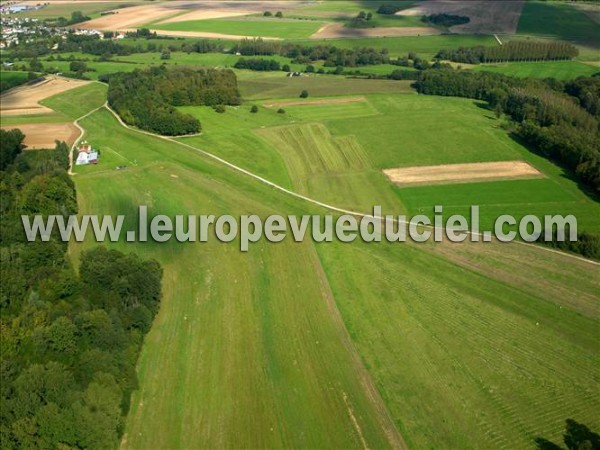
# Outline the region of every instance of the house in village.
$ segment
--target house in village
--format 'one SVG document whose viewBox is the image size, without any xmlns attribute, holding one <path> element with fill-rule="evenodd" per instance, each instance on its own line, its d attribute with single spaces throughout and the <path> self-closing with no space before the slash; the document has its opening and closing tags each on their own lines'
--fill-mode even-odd
<svg viewBox="0 0 600 450">
<path fill-rule="evenodd" d="M 85 141 L 80 144 L 78 148 L 78 155 L 75 164 L 78 165 L 97 164 L 99 156 L 97 151 L 92 148 L 91 144 L 90 144 Z"/>
</svg>

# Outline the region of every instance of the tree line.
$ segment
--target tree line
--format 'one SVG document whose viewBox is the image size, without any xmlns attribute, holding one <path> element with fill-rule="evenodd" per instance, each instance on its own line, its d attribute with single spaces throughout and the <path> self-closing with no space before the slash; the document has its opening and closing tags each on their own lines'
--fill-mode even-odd
<svg viewBox="0 0 600 450">
<path fill-rule="evenodd" d="M 439 51 L 436 58 L 455 62 L 472 64 L 502 62 L 519 61 L 544 61 L 569 60 L 579 55 L 579 50 L 573 45 L 569 43 L 556 41 L 511 41 L 500 46 L 486 46 L 464 47 L 456 49 L 447 49 Z"/>
<path fill-rule="evenodd" d="M 164 66 L 157 66 L 142 70 L 138 70 L 128 73 L 119 73 L 108 76 L 108 102 L 127 124 L 159 134 L 172 136 L 190 134 L 199 132 L 201 128 L 200 122 L 191 115 L 179 112 L 175 107 L 189 105 L 204 105 L 208 106 L 225 105 L 239 105 L 241 101 L 234 72 L 230 70 L 171 68 Z"/>
<path fill-rule="evenodd" d="M 421 21 L 423 22 L 432 24 L 438 26 L 442 26 L 447 28 L 458 25 L 466 24 L 470 22 L 470 18 L 465 16 L 454 15 L 443 13 L 438 14 L 426 15 L 422 17 Z"/>
<path fill-rule="evenodd" d="M 10 137 L 2 130 L 3 167 L 0 173 L 0 332 L 2 347 L 0 366 L 0 439 L 3 449 L 42 448 L 117 448 L 122 434 L 131 394 L 137 385 L 136 366 L 144 336 L 148 331 L 160 304 L 162 269 L 156 261 L 145 261 L 136 256 L 99 248 L 82 252 L 78 275 L 67 256 L 67 244 L 54 236 L 47 242 L 25 242 L 20 214 L 65 215 L 77 213 L 76 189 L 67 173 L 69 147 L 58 141 L 54 150 L 20 152 L 24 135 L 18 131 L 10 131 Z"/>
<path fill-rule="evenodd" d="M 243 39 L 234 45 L 232 52 L 245 56 L 266 56 L 277 55 L 289 58 L 295 63 L 304 64 L 320 60 L 324 61 L 324 66 L 329 67 L 352 67 L 381 64 L 390 63 L 389 53 L 387 49 L 378 50 L 371 48 L 341 49 L 330 45 L 324 45 L 308 46 L 289 42 L 267 41 L 259 38 L 257 39 Z"/>
</svg>

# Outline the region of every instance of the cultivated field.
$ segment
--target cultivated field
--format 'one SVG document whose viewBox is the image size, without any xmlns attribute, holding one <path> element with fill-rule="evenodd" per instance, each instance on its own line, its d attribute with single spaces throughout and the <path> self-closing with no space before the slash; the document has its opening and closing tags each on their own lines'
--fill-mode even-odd
<svg viewBox="0 0 600 450">
<path fill-rule="evenodd" d="M 392 27 L 370 28 L 352 28 L 346 27 L 342 24 L 331 23 L 322 27 L 315 33 L 311 35 L 311 39 L 326 39 L 349 38 L 362 38 L 387 37 L 422 36 L 441 34 L 441 30 L 430 27 Z"/>
<path fill-rule="evenodd" d="M 3 129 L 19 128 L 26 136 L 24 141 L 25 149 L 29 150 L 38 149 L 52 149 L 56 146 L 55 141 L 65 141 L 70 147 L 79 135 L 79 131 L 72 123 L 48 123 L 26 124 L 11 124 L 5 127 L 3 122 Z"/>
<path fill-rule="evenodd" d="M 470 17 L 469 23 L 451 27 L 450 30 L 455 33 L 472 34 L 488 34 L 495 33 L 510 34 L 516 31 L 524 1 L 520 0 L 505 1 L 495 0 L 472 1 L 450 0 L 430 0 L 419 2 L 415 7 L 399 11 L 396 15 L 407 16 L 422 16 L 442 13 Z"/>
<path fill-rule="evenodd" d="M 36 84 L 22 86 L 11 90 L 0 96 L 0 109 L 3 116 L 51 113 L 52 110 L 40 104 L 41 101 L 49 97 L 65 91 L 85 85 L 86 81 L 52 77 Z"/>
<path fill-rule="evenodd" d="M 189 36 L 195 36 L 191 33 L 202 33 L 203 36 L 207 33 L 213 33 L 217 36 L 223 36 L 227 35 L 240 36 L 268 37 L 272 38 L 287 39 L 307 38 L 317 31 L 323 24 L 322 22 L 272 18 L 266 19 L 259 17 L 252 17 L 250 18 L 226 19 L 212 19 L 166 23 L 161 23 L 157 24 L 152 27 L 167 33 L 175 32 L 180 33 L 185 33 Z"/>
<path fill-rule="evenodd" d="M 600 71 L 600 67 L 595 66 L 589 63 L 584 63 L 576 61 L 561 61 L 553 62 L 533 62 L 475 65 L 469 68 L 478 71 L 487 71 L 505 74 L 511 76 L 541 78 L 554 78 L 561 80 L 573 79 L 582 76 L 591 76 Z"/>
<path fill-rule="evenodd" d="M 462 183 L 469 183 L 483 181 L 536 178 L 543 176 L 540 172 L 529 164 L 522 161 L 506 161 L 499 162 L 456 164 L 411 167 L 382 170 L 391 182 L 399 186 Z"/>
</svg>

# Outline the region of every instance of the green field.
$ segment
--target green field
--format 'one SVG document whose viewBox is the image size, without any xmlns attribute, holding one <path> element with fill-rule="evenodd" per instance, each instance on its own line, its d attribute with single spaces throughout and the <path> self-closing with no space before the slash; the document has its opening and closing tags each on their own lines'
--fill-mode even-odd
<svg viewBox="0 0 600 450">
<path fill-rule="evenodd" d="M 186 21 L 162 24 L 155 24 L 152 28 L 168 31 L 179 31 L 202 32 L 217 33 L 244 36 L 253 36 L 272 37 L 286 39 L 290 39 L 305 38 L 316 32 L 325 23 L 317 21 L 307 21 L 287 19 L 280 19 L 274 18 L 268 19 L 264 19 L 257 17 L 247 17 L 249 18 L 231 19 L 213 19 L 194 21 Z"/>
<path fill-rule="evenodd" d="M 583 12 L 568 3 L 550 2 L 528 1 L 523 8 L 517 31 L 518 34 L 531 35 L 550 36 L 559 39 L 591 44 L 597 49 L 600 48 L 600 44 L 598 36 L 599 25 Z"/>
<path fill-rule="evenodd" d="M 472 69 L 478 71 L 489 71 L 511 76 L 541 78 L 555 78 L 559 80 L 566 80 L 576 78 L 580 76 L 591 76 L 596 73 L 600 72 L 600 67 L 596 67 L 576 61 L 565 61 L 563 62 L 532 62 L 497 64 L 490 64 L 473 66 Z"/>
<path fill-rule="evenodd" d="M 163 302 L 138 362 L 139 388 L 134 394 L 121 448 L 213 448 L 387 448 L 398 430 L 410 448 L 535 448 L 535 437 L 560 441 L 567 417 L 599 429 L 597 385 L 599 381 L 597 267 L 537 248 L 511 244 L 322 244 L 304 243 L 255 244 L 247 254 L 214 240 L 208 243 L 110 244 L 115 248 L 158 259 L 165 270 Z M 178 141 L 213 153 L 292 190 L 344 208 L 367 211 L 372 204 L 382 204 L 391 213 L 417 213 L 442 203 L 446 212 L 463 211 L 466 205 L 480 203 L 486 220 L 498 213 L 576 213 L 582 228 L 600 231 L 600 206 L 584 194 L 558 167 L 531 153 L 510 138 L 495 115 L 472 100 L 415 95 L 407 82 L 348 79 L 326 75 L 286 79 L 282 73 L 238 72 L 244 103 L 219 114 L 206 107 L 180 108 L 202 120 L 203 134 Z M 137 204 L 149 205 L 151 214 L 319 214 L 325 211 L 266 186 L 187 147 L 124 129 L 104 108 L 82 121 L 88 140 L 102 152 L 98 166 L 75 167 L 80 214 L 127 214 L 126 228 L 134 227 Z M 389 167 L 525 159 L 546 175 L 543 179 L 397 189 L 380 172 Z M 47 100 L 43 103 L 74 119 L 104 102 L 105 86 L 95 83 Z M 278 115 L 276 104 L 297 99 L 302 88 L 311 92 L 305 104 L 283 106 L 287 113 Z M 327 99 L 363 95 L 361 101 L 333 104 Z M 93 242 L 71 245 L 72 260 Z M 260 107 L 257 115 L 249 112 L 253 103 Z"/>
</svg>

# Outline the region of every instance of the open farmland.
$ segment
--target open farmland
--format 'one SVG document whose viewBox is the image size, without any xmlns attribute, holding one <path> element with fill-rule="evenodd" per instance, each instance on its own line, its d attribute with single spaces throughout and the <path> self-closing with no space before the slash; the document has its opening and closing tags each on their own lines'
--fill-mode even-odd
<svg viewBox="0 0 600 450">
<path fill-rule="evenodd" d="M 6 125 L 3 123 L 3 129 L 19 128 L 25 135 L 24 145 L 27 150 L 40 149 L 51 149 L 55 147 L 55 141 L 65 141 L 69 146 L 73 144 L 75 140 L 79 135 L 79 131 L 72 123 L 58 123 L 14 124 Z"/>
<path fill-rule="evenodd" d="M 323 229 L 324 214 L 362 216 L 380 204 L 383 214 L 434 217 L 434 207 L 442 206 L 444 219 L 458 213 L 471 222 L 470 206 L 479 205 L 480 231 L 490 230 L 499 215 L 575 215 L 579 231 L 600 235 L 600 203 L 597 195 L 572 172 L 533 152 L 515 137 L 518 124 L 503 111 L 477 99 L 416 94 L 414 81 L 385 79 L 394 70 L 418 71 L 418 64 L 345 66 L 346 75 L 318 74 L 318 70 L 334 71 L 337 64 L 266 53 L 246 58 L 271 59 L 302 73 L 310 63 L 316 70 L 293 77 L 284 72 L 234 69 L 242 102 L 232 88 L 226 105 L 190 97 L 211 83 L 201 77 L 179 78 L 175 68 L 232 68 L 241 55 L 234 52 L 196 53 L 209 46 L 183 47 L 204 37 L 261 36 L 291 44 L 386 48 L 393 59 L 413 52 L 430 61 L 439 49 L 501 44 L 490 34 L 350 37 L 412 29 L 422 13 L 477 13 L 465 33 L 528 28 L 527 36 L 539 36 L 532 14 L 555 24 L 563 7 L 591 18 L 588 12 L 563 3 L 429 0 L 243 1 L 186 0 L 134 2 L 132 7 L 90 22 L 107 30 L 143 26 L 186 38 L 124 38 L 103 44 L 136 46 L 153 51 L 105 55 L 102 44 L 90 55 L 75 45 L 38 56 L 46 69 L 95 81 L 53 78 L 40 85 L 17 87 L 1 97 L 2 129 L 21 128 L 27 148 L 52 146 L 57 137 L 70 145 L 79 134 L 99 153 L 98 163 L 71 167 L 64 192 L 72 195 L 71 180 L 76 188 L 78 215 L 125 216 L 120 239 L 100 245 L 156 261 L 162 268 L 162 297 L 155 317 L 134 305 L 146 277 L 126 293 L 131 315 L 146 328 L 126 328 L 117 314 L 105 316 L 118 332 L 105 338 L 103 324 L 68 321 L 64 327 L 25 330 L 19 322 L 42 322 L 79 301 L 90 310 L 96 306 L 84 298 L 88 286 L 77 278 L 49 280 L 27 288 L 21 316 L 0 316 L 0 337 L 10 336 L 10 345 L 3 345 L 1 380 L 21 369 L 5 363 L 5 352 L 26 352 L 25 363 L 40 369 L 37 359 L 47 347 L 58 365 L 99 367 L 89 384 L 97 387 L 112 379 L 104 361 L 129 360 L 130 381 L 123 387 L 122 408 L 102 409 L 106 389 L 89 390 L 77 400 L 77 422 L 54 412 L 56 404 L 44 399 L 61 381 L 51 376 L 14 377 L 13 388 L 19 395 L 0 411 L 0 434 L 43 448 L 46 426 L 88 449 L 63 423 L 104 426 L 96 417 L 114 417 L 114 443 L 120 450 L 175 449 L 461 449 L 590 450 L 570 443 L 564 424 L 571 419 L 600 433 L 600 263 L 581 255 L 525 242 L 402 243 L 311 239 L 311 231 Z M 240 252 L 240 238 L 221 243 L 212 224 L 206 241 L 127 242 L 125 231 L 140 229 L 139 205 L 147 205 L 150 219 L 155 216 L 230 216 L 312 215 L 304 240 L 296 243 L 288 226 L 286 239 L 276 244 L 263 239 Z M 176 120 L 182 112 L 201 122 L 201 132 L 177 137 L 155 136 L 122 122 L 107 105 L 107 85 L 96 80 L 102 75 L 163 65 L 170 67 L 144 79 L 121 112 L 128 124 Z M 572 24 L 558 24 L 555 31 L 591 51 L 577 61 L 462 65 L 461 71 L 491 71 L 520 77 L 568 80 L 600 72 L 586 24 L 575 38 Z M 15 197 L 15 215 L 34 208 L 43 183 L 32 189 L 24 167 L 30 162 L 51 183 L 51 168 L 67 166 L 64 152 L 31 152 L 2 170 L 2 231 L 6 230 L 5 200 Z M 70 241 L 60 263 L 92 278 L 107 260 L 85 271 L 86 251 L 98 245 L 90 232 L 82 242 Z M 77 329 L 100 334 L 109 350 L 69 359 L 68 343 L 84 340 Z M 375 27 L 364 30 L 347 26 L 360 11 L 374 12 L 382 3 L 399 6 L 401 15 L 374 17 Z M 7 261 L 47 258 L 33 244 L 22 251 L 2 246 L 2 277 Z M 117 356 L 110 353 L 111 344 L 125 332 L 137 342 Z M 38 402 L 40 412 L 4 427 L 4 419 Z M 50 7 L 71 9 L 79 4 L 97 8 L 99 0 L 51 1 Z M 136 80 L 128 73 L 119 92 L 126 98 Z M 10 59 L 18 69 L 32 60 L 23 52 Z M 85 62 L 92 71 L 71 73 L 71 61 Z M 435 67 L 426 73 L 453 77 L 450 67 Z M 42 395 L 20 395 L 26 381 Z M 310 37 L 328 30 L 343 33 L 328 39 Z M 14 286 L 26 283 L 25 273 L 13 272 Z M 143 116 L 151 103 L 166 114 Z M 267 10 L 285 12 L 282 19 L 261 16 Z M 596 123 L 581 110 L 575 120 Z M 7 298 L 2 284 L 0 303 L 4 315 Z M 565 83 L 547 82 L 558 93 Z M 373 236 L 380 230 L 373 219 Z"/>
<path fill-rule="evenodd" d="M 478 71 L 489 71 L 511 76 L 541 78 L 555 78 L 559 80 L 564 80 L 573 79 L 582 76 L 591 76 L 600 71 L 600 67 L 596 67 L 590 64 L 587 64 L 576 61 L 561 61 L 553 62 L 521 62 L 501 64 L 489 64 L 472 66 L 471 69 Z"/>
<path fill-rule="evenodd" d="M 425 184 L 429 185 L 436 184 L 466 183 L 482 181 L 528 178 L 536 178 L 541 176 L 540 172 L 530 165 L 521 161 L 508 161 L 504 162 L 475 163 L 409 167 L 398 169 L 387 169 L 382 172 L 395 184 L 400 186 L 420 184 Z"/>
<path fill-rule="evenodd" d="M 325 310 L 308 306 L 314 272 L 321 264 L 326 276 L 319 281 L 330 287 L 348 331 L 404 439 L 413 447 L 430 445 L 532 447 L 534 437 L 557 438 L 568 416 L 595 427 L 593 412 L 597 407 L 589 397 L 594 381 L 579 374 L 593 375 L 597 359 L 593 343 L 595 316 L 577 316 L 571 308 L 589 312 L 596 285 L 592 281 L 596 269 L 586 264 L 578 266 L 589 282 L 577 285 L 577 305 L 563 302 L 560 314 L 550 302 L 562 302 L 557 294 L 544 300 L 534 284 L 526 294 L 515 288 L 496 266 L 501 263 L 519 267 L 519 247 L 477 254 L 487 265 L 477 271 L 435 247 L 347 245 L 317 245 L 319 260 L 308 261 L 310 250 L 294 246 L 294 270 L 273 273 L 264 281 L 271 267 L 286 267 L 287 247 L 255 246 L 248 255 L 218 244 L 190 246 L 135 246 L 135 251 L 160 257 L 167 270 L 164 305 L 146 345 L 139 365 L 141 388 L 134 398 L 123 445 L 128 449 L 152 445 L 188 447 L 199 439 L 216 446 L 279 445 L 283 442 L 299 442 L 299 446 L 350 445 L 356 436 L 351 420 L 347 425 L 335 423 L 346 416 L 333 410 L 325 417 L 314 416 L 322 407 L 311 406 L 311 395 L 286 396 L 287 387 L 295 375 L 287 367 L 309 367 L 310 361 L 321 361 L 315 376 L 341 380 L 345 364 L 326 333 Z M 263 211 L 298 211 L 309 206 L 294 203 L 183 148 L 173 152 L 173 146 L 119 128 L 109 115 L 102 111 L 82 123 L 101 148 L 129 148 L 127 158 L 135 158 L 139 165 L 120 173 L 96 167 L 96 173 L 77 178 L 85 211 L 106 210 L 133 213 L 134 204 L 146 202 L 155 210 L 172 214 L 182 211 Z M 206 136 L 185 139 L 186 143 L 213 150 L 220 148 L 220 140 L 231 139 L 230 127 L 237 127 L 235 143 L 243 144 L 253 128 L 267 140 L 257 140 L 253 152 L 261 151 L 261 161 L 270 153 L 280 154 L 293 186 L 302 191 L 306 178 L 319 181 L 307 186 L 308 192 L 326 197 L 318 185 L 326 179 L 331 199 L 361 208 L 363 199 L 354 197 L 355 180 L 339 184 L 343 176 L 364 173 L 370 162 L 360 145 L 336 147 L 336 135 L 317 125 L 280 124 L 297 118 L 281 117 L 265 108 L 252 116 L 242 107 L 219 116 L 207 108 L 198 110 L 207 130 Z M 302 329 L 285 325 L 287 316 L 297 324 L 300 312 L 290 307 L 301 304 L 301 317 L 318 326 L 309 328 L 317 353 L 309 352 Z M 381 199 L 385 183 L 376 191 L 373 177 L 361 176 L 358 183 Z M 527 261 L 522 268 L 552 280 L 558 276 Z M 295 300 L 286 282 L 302 286 L 302 301 Z M 301 370 L 296 388 L 300 392 L 312 383 Z M 359 421 L 366 443 L 377 442 L 376 433 L 367 436 L 367 425 Z M 486 114 L 475 106 L 465 107 L 463 114 L 477 116 Z M 226 360 L 220 357 L 224 348 L 244 348 L 244 353 L 232 352 Z M 251 423 L 235 411 L 254 411 Z M 263 371 L 251 369 L 257 360 L 266 361 Z M 563 280 L 574 280 L 571 270 L 559 273 Z M 97 188 L 108 176 L 111 180 L 110 189 Z M 226 291 L 236 304 L 220 301 Z M 251 292 L 260 292 L 260 303 L 253 302 Z M 495 282 L 480 282 L 483 276 L 495 276 Z M 381 99 L 366 97 L 381 109 Z M 205 427 L 192 426 L 201 416 Z M 290 106 L 317 109 L 326 105 Z M 222 433 L 212 432 L 215 419 Z M 261 206 L 246 196 L 256 194 Z M 332 360 L 321 359 L 325 354 L 338 355 Z M 267 405 L 256 407 L 257 395 Z M 279 170 L 280 162 L 265 170 Z M 545 414 L 529 414 L 532 407 Z M 245 344 L 235 344 L 243 335 Z M 275 425 L 273 411 L 280 417 Z M 284 432 L 289 426 L 298 432 Z M 291 132 L 293 140 L 282 137 Z M 566 359 L 555 359 L 556 352 Z M 112 129 L 108 135 L 99 130 Z"/>
<path fill-rule="evenodd" d="M 418 16 L 440 14 L 445 14 L 469 17 L 470 21 L 466 24 L 449 27 L 453 33 L 474 34 L 491 34 L 495 33 L 510 34 L 516 32 L 524 2 L 520 0 L 503 1 L 499 0 L 475 1 L 449 0 L 430 0 L 420 2 L 412 8 L 401 10 L 395 14 L 402 16 Z"/>
<path fill-rule="evenodd" d="M 318 30 L 324 23 L 315 21 L 304 21 L 288 19 L 279 19 L 275 18 L 265 19 L 258 17 L 248 17 L 250 18 L 228 19 L 210 19 L 194 21 L 186 21 L 166 23 L 160 23 L 153 26 L 154 29 L 171 32 L 200 33 L 213 33 L 223 35 L 250 36 L 289 39 L 305 38 L 310 36 Z"/>
<path fill-rule="evenodd" d="M 25 85 L 12 90 L 0 96 L 0 107 L 2 114 L 7 116 L 16 115 L 26 115 L 33 114 L 52 113 L 52 110 L 39 103 L 45 99 L 56 94 L 75 88 L 83 86 L 86 82 L 85 81 L 75 80 L 54 77 L 31 85 Z"/>
<path fill-rule="evenodd" d="M 586 13 L 568 3 L 556 2 L 551 2 L 529 1 L 524 5 L 522 14 L 517 31 L 517 34 L 542 36 L 546 36 L 574 42 L 592 45 L 598 51 L 600 44 L 598 38 L 598 24 Z M 594 8 L 600 8 L 597 4 Z"/>
</svg>

